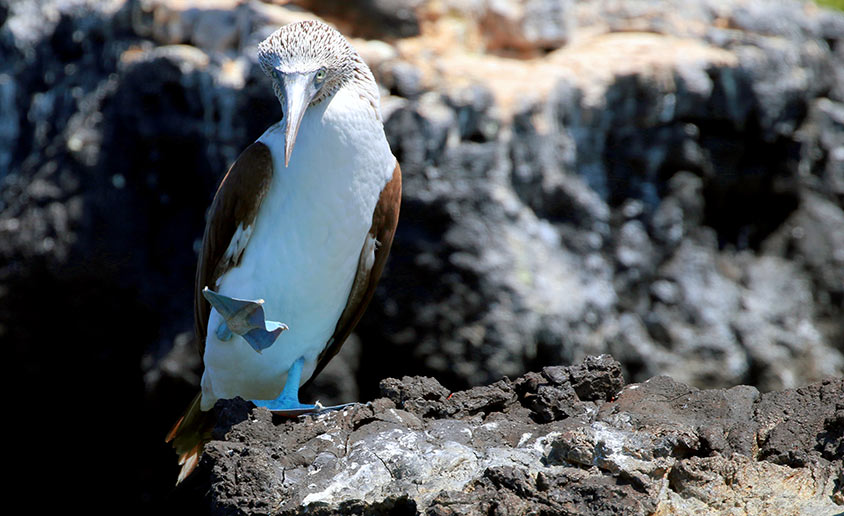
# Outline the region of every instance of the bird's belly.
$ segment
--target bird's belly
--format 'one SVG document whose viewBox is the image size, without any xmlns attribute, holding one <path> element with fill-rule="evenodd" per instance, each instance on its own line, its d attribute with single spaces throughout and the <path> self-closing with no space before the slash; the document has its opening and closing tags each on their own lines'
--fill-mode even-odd
<svg viewBox="0 0 844 516">
<path fill-rule="evenodd" d="M 360 252 L 372 221 L 360 216 L 353 197 L 338 200 L 336 193 L 331 202 L 308 202 L 311 209 L 302 212 L 301 202 L 292 203 L 282 195 L 274 196 L 272 190 L 264 203 L 240 264 L 222 276 L 217 291 L 229 297 L 248 299 L 265 299 L 264 308 L 266 319 L 281 322 L 290 326 L 271 347 L 258 354 L 237 334 L 230 341 L 222 342 L 217 339 L 215 331 L 223 319 L 213 309 L 209 319 L 204 360 L 203 391 L 213 390 L 208 400 L 238 396 L 248 399 L 274 399 L 283 387 L 287 371 L 295 360 L 304 356 L 303 382 L 310 377 L 315 367 L 318 356 L 332 335 L 347 301 L 357 268 Z M 296 200 L 308 199 L 304 191 Z"/>
</svg>

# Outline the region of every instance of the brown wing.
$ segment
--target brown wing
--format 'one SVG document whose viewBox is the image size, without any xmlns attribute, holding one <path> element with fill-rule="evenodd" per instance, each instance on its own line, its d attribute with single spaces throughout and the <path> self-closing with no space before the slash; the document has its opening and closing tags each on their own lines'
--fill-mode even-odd
<svg viewBox="0 0 844 516">
<path fill-rule="evenodd" d="M 308 382 L 315 378 L 327 364 L 338 352 L 361 318 L 373 295 L 391 247 L 398 220 L 401 195 L 401 171 L 397 162 L 392 178 L 382 191 L 374 212 L 369 236 L 375 239 L 375 255 L 374 262 L 367 261 L 367 255 L 373 251 L 369 239 L 364 243 L 359 260 L 357 273 L 345 308 L 338 321 L 333 335 L 320 355 L 315 370 Z"/>
<path fill-rule="evenodd" d="M 216 193 L 210 209 L 198 262 L 195 284 L 195 297 L 194 304 L 195 326 L 201 358 L 204 354 L 207 323 L 210 313 L 210 305 L 200 293 L 205 286 L 216 289 L 216 280 L 232 267 L 238 264 L 248 240 L 248 236 L 263 199 L 269 189 L 273 173 L 272 157 L 269 148 L 261 142 L 255 142 L 245 149 L 225 175 Z M 237 233 L 239 237 L 237 242 L 232 241 Z"/>
</svg>

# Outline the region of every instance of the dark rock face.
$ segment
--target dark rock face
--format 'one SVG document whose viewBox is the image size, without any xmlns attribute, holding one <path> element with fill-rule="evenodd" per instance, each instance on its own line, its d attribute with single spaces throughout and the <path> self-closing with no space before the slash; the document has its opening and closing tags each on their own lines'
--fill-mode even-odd
<svg viewBox="0 0 844 516">
<path fill-rule="evenodd" d="M 837 105 L 833 68 L 841 64 L 826 42 L 827 25 L 841 26 L 841 16 L 830 13 L 796 22 L 774 22 L 761 10 L 738 7 L 724 14 L 736 25 L 731 31 L 709 26 L 703 40 L 731 55 L 731 62 L 681 61 L 661 79 L 645 74 L 616 76 L 605 87 L 599 101 L 589 103 L 580 85 L 563 82 L 545 99 L 517 110 L 508 131 L 489 136 L 463 127 L 456 120 L 495 119 L 494 106 L 482 104 L 443 123 L 431 116 L 432 102 L 409 102 L 392 112 L 386 126 L 408 178 L 397 245 L 376 304 L 360 331 L 365 342 L 385 342 L 400 364 L 423 364 L 450 385 L 464 387 L 549 362 L 569 361 L 590 352 L 613 352 L 636 379 L 665 372 L 696 385 L 754 384 L 767 391 L 841 372 L 841 264 L 828 250 L 842 248 L 842 197 L 830 178 L 842 176 L 838 158 L 813 164 L 805 159 L 806 146 Z M 689 28 L 665 25 L 665 15 L 645 5 L 649 17 L 615 12 L 609 17 L 616 26 L 652 23 L 641 29 L 688 37 Z M 832 147 L 841 149 L 841 125 L 837 126 Z M 791 3 L 788 12 L 803 12 Z M 372 358 L 383 348 L 372 346 Z M 782 47 L 782 37 L 795 44 Z"/>
<path fill-rule="evenodd" d="M 390 93 L 382 102 L 386 131 L 404 172 L 404 197 L 398 235 L 375 299 L 355 337 L 306 395 L 326 402 L 374 399 L 384 376 L 429 376 L 455 391 L 483 417 L 519 403 L 535 425 L 579 417 L 579 410 L 617 388 L 606 374 L 584 383 L 546 378 L 548 364 L 572 364 L 591 354 L 612 353 L 631 382 L 668 374 L 680 385 L 723 388 L 746 383 L 763 392 L 806 385 L 844 370 L 844 15 L 794 2 L 516 2 L 528 10 L 440 16 L 423 1 L 365 1 L 369 26 L 330 2 L 318 13 L 347 25 L 351 35 L 395 41 L 423 32 L 424 24 L 450 23 L 465 15 L 470 30 L 485 26 L 483 44 L 503 61 L 519 63 L 534 85 L 506 110 L 498 87 L 508 78 L 494 75 L 467 86 L 429 79 L 425 63 L 362 40 L 376 76 Z M 172 452 L 159 441 L 195 391 L 200 368 L 191 343 L 193 276 L 204 211 L 225 168 L 282 112 L 254 59 L 254 44 L 279 24 L 303 15 L 303 11 L 253 2 L 224 9 L 180 9 L 164 1 L 0 1 L 0 342 L 11 346 L 20 375 L 22 404 L 36 400 L 62 421 L 108 421 L 109 432 L 71 424 L 69 441 L 96 433 L 100 441 L 79 458 L 111 466 L 115 450 L 137 441 L 126 462 L 144 464 L 103 492 L 147 501 L 171 490 L 173 469 L 161 474 L 151 463 L 172 464 Z M 505 465 L 474 481 L 476 489 L 527 500 L 536 492 L 560 492 L 559 507 L 602 492 L 608 508 L 640 487 L 582 479 L 574 471 L 525 479 Z M 767 464 L 802 468 L 810 451 L 784 452 L 793 433 L 815 428 L 814 449 L 827 461 L 840 456 L 841 407 L 824 418 L 773 427 L 758 444 Z M 724 430 L 680 445 L 710 452 L 751 454 L 741 426 L 727 417 Z M 725 465 L 709 455 L 694 455 L 668 478 L 679 494 L 702 487 L 699 472 Z M 592 64 L 553 80 L 532 66 L 561 57 Z M 411 510 L 418 502 L 397 494 L 380 500 L 384 511 Z M 431 390 L 426 417 L 458 417 Z M 775 415 L 777 394 L 753 403 L 753 410 Z M 578 45 L 582 34 L 591 34 L 612 56 Z M 752 403 L 737 393 L 725 399 L 725 412 Z M 71 385 L 73 399 L 96 400 L 87 404 L 55 403 Z M 455 491 L 430 508 L 463 503 Z M 34 442 L 50 441 L 52 420 L 35 436 Z M 518 385 L 494 382 L 533 370 Z M 172 7 L 165 24 L 150 6 Z M 557 453 L 573 457 L 585 452 L 560 444 Z M 619 55 L 641 67 L 615 67 Z M 400 394 L 410 383 L 382 387 Z M 642 58 L 639 47 L 651 48 L 656 57 Z M 554 15 L 567 19 L 545 31 Z M 677 45 L 689 51 L 670 58 Z"/>
<path fill-rule="evenodd" d="M 207 57 L 196 48 L 156 48 L 134 32 L 131 1 L 116 10 L 102 1 L 75 7 L 56 2 L 11 2 L 0 33 L 0 85 L 11 109 L 1 115 L 8 139 L 0 137 L 0 179 L 0 341 L 13 349 L 22 387 L 15 403 L 47 405 L 56 421 L 78 421 L 64 426 L 64 437 L 71 441 L 86 441 L 97 434 L 97 445 L 69 447 L 71 458 L 107 471 L 115 459 L 139 466 L 126 469 L 126 476 L 104 475 L 95 506 L 111 507 L 172 489 L 172 478 L 165 480 L 152 465 L 157 457 L 171 463 L 173 454 L 160 441 L 196 388 L 198 359 L 194 345 L 185 341 L 179 349 L 191 349 L 165 358 L 178 334 L 191 328 L 192 284 L 196 261 L 194 242 L 201 237 L 205 211 L 224 168 L 248 142 L 245 133 L 262 131 L 249 125 L 273 116 L 260 102 L 269 95 L 234 95 L 231 87 L 215 86 L 210 74 L 197 69 L 207 64 Z M 42 464 L 29 453 L 56 439 L 55 422 L 44 421 L 27 434 L 32 446 L 19 448 L 22 477 L 36 477 Z M 255 115 L 227 124 L 236 110 L 254 111 Z M 155 364 L 148 377 L 156 389 L 145 388 L 143 372 Z M 170 421 L 142 416 L 159 412 Z M 208 120 L 216 120 L 210 139 Z M 189 358 L 173 366 L 173 357 Z"/>
<path fill-rule="evenodd" d="M 551 367 L 516 378 L 452 393 L 429 376 L 382 380 L 382 396 L 367 404 L 294 421 L 274 420 L 270 413 L 241 401 L 218 403 L 220 422 L 198 474 L 210 482 L 211 514 L 558 514 L 692 514 L 700 508 L 718 509 L 716 504 L 759 507 L 761 512 L 795 514 L 812 509 L 828 514 L 837 510 L 833 497 L 842 458 L 826 451 L 842 447 L 841 427 L 836 422 L 841 408 L 830 402 L 844 397 L 844 380 L 830 380 L 795 390 L 763 394 L 751 386 L 702 391 L 663 377 L 624 387 L 620 364 L 605 355 L 568 367 Z M 766 474 L 764 487 L 746 491 L 745 481 Z"/>
</svg>

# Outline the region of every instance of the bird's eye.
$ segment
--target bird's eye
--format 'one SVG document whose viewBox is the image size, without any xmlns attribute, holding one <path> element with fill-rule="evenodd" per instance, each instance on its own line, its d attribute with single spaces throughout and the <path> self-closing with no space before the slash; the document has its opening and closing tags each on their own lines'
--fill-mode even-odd
<svg viewBox="0 0 844 516">
<path fill-rule="evenodd" d="M 317 72 L 315 76 L 315 81 L 316 83 L 320 83 L 324 81 L 326 77 L 327 73 L 325 68 L 320 68 Z"/>
</svg>

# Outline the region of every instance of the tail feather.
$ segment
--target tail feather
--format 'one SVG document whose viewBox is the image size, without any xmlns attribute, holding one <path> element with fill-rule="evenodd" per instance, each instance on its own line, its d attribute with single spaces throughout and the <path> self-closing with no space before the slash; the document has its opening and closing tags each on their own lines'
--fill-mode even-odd
<svg viewBox="0 0 844 516">
<path fill-rule="evenodd" d="M 205 412 L 200 409 L 201 392 L 193 400 L 182 417 L 176 423 L 167 435 L 165 442 L 171 442 L 176 452 L 179 456 L 179 464 L 181 468 L 177 481 L 177 485 L 190 475 L 197 466 L 205 444 L 211 440 L 211 435 L 215 422 L 213 410 Z"/>
</svg>

